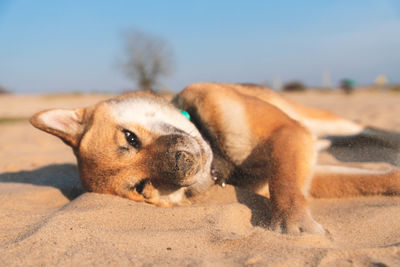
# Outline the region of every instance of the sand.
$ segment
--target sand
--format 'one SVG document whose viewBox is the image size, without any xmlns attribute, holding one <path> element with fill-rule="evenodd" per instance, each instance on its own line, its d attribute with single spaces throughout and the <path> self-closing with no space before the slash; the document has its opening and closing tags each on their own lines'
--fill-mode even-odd
<svg viewBox="0 0 400 267">
<path fill-rule="evenodd" d="M 197 198 L 196 203 L 191 206 L 161 208 L 113 196 L 84 192 L 80 185 L 74 158 L 71 150 L 56 138 L 36 130 L 23 120 L 15 123 L 0 123 L 0 266 L 66 266 L 106 265 L 111 266 L 140 266 L 144 265 L 177 266 L 400 266 L 400 197 L 379 197 L 336 199 L 311 199 L 310 204 L 314 218 L 329 230 L 331 236 L 306 235 L 294 237 L 268 231 L 269 203 L 265 198 L 227 186 L 223 188 L 215 186 Z M 346 96 L 336 93 L 311 93 L 287 95 L 300 102 L 330 110 L 348 118 L 386 129 L 400 131 L 400 94 L 362 93 Z M 108 96 L 96 95 L 32 96 L 0 96 L 0 117 L 26 117 L 39 110 L 54 107 L 65 107 L 70 108 L 90 105 Z M 397 165 L 398 152 L 382 150 L 389 157 L 375 156 L 373 152 L 357 151 L 352 154 L 355 163 L 333 151 L 322 153 L 318 160 L 323 163 L 354 165 L 378 169 L 387 169 Z"/>
</svg>

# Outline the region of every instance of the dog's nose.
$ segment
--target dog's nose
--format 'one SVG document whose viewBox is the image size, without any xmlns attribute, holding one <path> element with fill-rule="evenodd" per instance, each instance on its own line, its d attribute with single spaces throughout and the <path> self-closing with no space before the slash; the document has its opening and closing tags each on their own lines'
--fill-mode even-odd
<svg viewBox="0 0 400 267">
<path fill-rule="evenodd" d="M 175 171 L 176 169 L 176 177 L 178 184 L 183 185 L 187 184 L 185 183 L 190 183 L 190 177 L 194 175 L 197 171 L 198 164 L 196 164 L 196 157 L 192 154 L 188 152 L 184 151 L 177 151 L 175 154 L 176 166 Z"/>
<path fill-rule="evenodd" d="M 194 159 L 193 155 L 187 152 L 183 151 L 177 151 L 175 155 L 176 162 L 178 169 L 186 172 L 188 170 L 192 167 L 194 163 Z"/>
</svg>

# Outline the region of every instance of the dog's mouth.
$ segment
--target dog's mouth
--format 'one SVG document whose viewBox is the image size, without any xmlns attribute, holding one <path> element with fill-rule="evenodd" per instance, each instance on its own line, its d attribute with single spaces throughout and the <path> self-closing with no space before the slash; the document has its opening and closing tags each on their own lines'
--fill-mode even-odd
<svg viewBox="0 0 400 267">
<path fill-rule="evenodd" d="M 210 174 L 211 178 L 214 182 L 214 183 L 223 186 L 221 187 L 225 187 L 226 184 L 225 179 L 223 179 L 216 169 L 214 161 L 212 161 L 210 170 Z"/>
<path fill-rule="evenodd" d="M 130 190 L 141 196 L 146 199 L 151 199 L 155 190 L 155 189 L 150 179 L 148 178 L 142 180 L 136 184 L 130 187 Z"/>
<path fill-rule="evenodd" d="M 210 171 L 210 175 L 213 181 L 217 182 L 218 178 L 218 176 L 215 168 L 214 161 L 212 161 Z"/>
<path fill-rule="evenodd" d="M 147 178 L 142 180 L 137 184 L 135 185 L 130 189 L 136 191 L 136 193 L 141 194 L 142 194 L 146 186 L 151 184 L 151 183 L 150 179 Z"/>
</svg>

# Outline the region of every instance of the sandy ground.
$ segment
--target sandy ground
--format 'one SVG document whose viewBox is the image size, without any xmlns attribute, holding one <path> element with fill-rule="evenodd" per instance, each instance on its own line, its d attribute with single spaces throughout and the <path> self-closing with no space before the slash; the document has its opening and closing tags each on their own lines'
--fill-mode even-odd
<svg viewBox="0 0 400 267">
<path fill-rule="evenodd" d="M 216 186 L 200 197 L 197 204 L 183 207 L 161 208 L 112 196 L 84 192 L 80 185 L 72 151 L 56 138 L 36 130 L 25 121 L 12 123 L 0 123 L 0 266 L 29 266 L 33 265 L 58 266 L 116 265 L 121 266 L 163 265 L 179 266 L 400 266 L 400 197 L 380 197 L 337 199 L 316 199 L 309 202 L 315 219 L 325 226 L 331 233 L 330 237 L 306 235 L 297 237 L 277 234 L 268 230 L 269 204 L 267 199 L 228 186 L 224 189 Z M 288 97 L 312 106 L 325 108 L 341 115 L 373 126 L 400 132 L 400 94 L 358 93 L 350 96 L 328 93 L 289 94 Z M 87 106 L 107 97 L 106 95 L 66 95 L 62 96 L 0 96 L 0 117 L 27 117 L 39 110 L 55 107 L 69 108 Z M 318 161 L 325 163 L 353 165 L 370 168 L 387 169 L 399 164 L 398 152 L 383 149 L 376 154 L 355 148 L 351 158 L 360 162 L 355 163 L 343 154 L 332 151 L 322 153 Z"/>
</svg>

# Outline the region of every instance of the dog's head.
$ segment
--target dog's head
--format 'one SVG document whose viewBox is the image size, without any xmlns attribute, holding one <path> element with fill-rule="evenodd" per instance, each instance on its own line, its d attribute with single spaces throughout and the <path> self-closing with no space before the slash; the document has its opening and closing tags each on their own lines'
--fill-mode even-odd
<svg viewBox="0 0 400 267">
<path fill-rule="evenodd" d="M 37 128 L 59 137 L 68 145 L 72 147 L 77 158 L 81 181 L 86 190 L 93 192 L 113 194 L 128 198 L 137 201 L 142 201 L 162 205 L 166 205 L 180 202 L 185 193 L 200 191 L 213 183 L 210 174 L 212 155 L 210 147 L 203 139 L 194 125 L 172 105 L 162 98 L 151 93 L 145 92 L 135 92 L 102 102 L 92 107 L 73 110 L 54 109 L 41 112 L 34 115 L 31 119 L 31 123 Z"/>
</svg>

